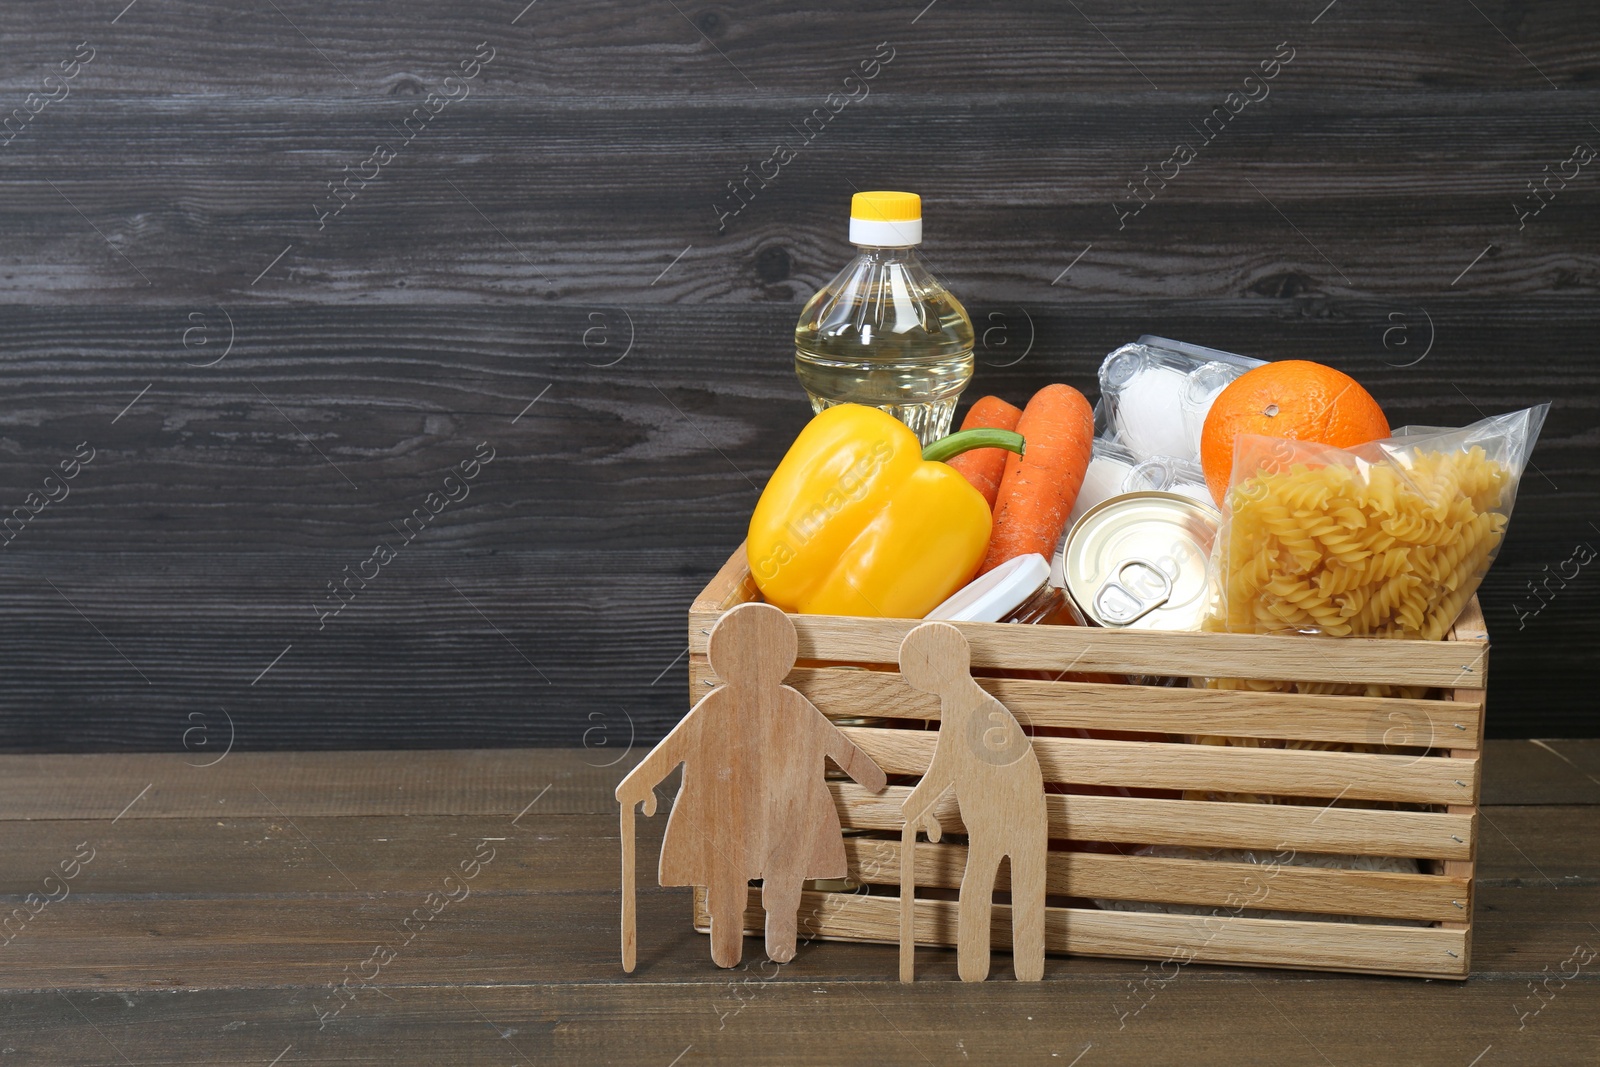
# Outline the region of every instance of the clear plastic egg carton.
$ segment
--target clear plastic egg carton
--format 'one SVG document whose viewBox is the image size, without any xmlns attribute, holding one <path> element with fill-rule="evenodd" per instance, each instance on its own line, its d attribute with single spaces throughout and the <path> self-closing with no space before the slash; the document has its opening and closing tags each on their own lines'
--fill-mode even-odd
<svg viewBox="0 0 1600 1067">
<path fill-rule="evenodd" d="M 1218 394 L 1236 378 L 1266 361 L 1147 334 L 1108 353 L 1099 370 L 1101 397 L 1096 407 L 1097 437 L 1118 445 L 1132 455 L 1135 465 L 1158 458 L 1197 464 L 1200 457 L 1200 437 L 1205 417 Z"/>
</svg>

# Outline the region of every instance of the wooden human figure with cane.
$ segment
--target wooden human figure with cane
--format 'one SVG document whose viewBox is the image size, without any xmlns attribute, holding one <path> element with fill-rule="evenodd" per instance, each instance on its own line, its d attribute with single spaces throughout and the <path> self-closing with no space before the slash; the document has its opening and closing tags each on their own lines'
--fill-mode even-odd
<svg viewBox="0 0 1600 1067">
<path fill-rule="evenodd" d="M 681 762 L 685 767 L 679 794 L 669 817 L 658 871 L 661 886 L 700 885 L 707 889 L 712 959 L 723 968 L 740 962 L 749 880 L 761 878 L 766 950 L 772 960 L 785 963 L 795 955 L 797 916 L 804 880 L 845 877 L 847 863 L 838 813 L 825 779 L 825 757 L 870 792 L 884 789 L 885 773 L 799 692 L 782 684 L 797 659 L 797 634 L 787 614 L 770 604 L 749 602 L 725 613 L 710 632 L 707 649 L 711 668 L 724 683 L 706 694 L 675 727 L 619 784 L 615 793 L 622 806 L 623 904 L 622 950 L 624 971 L 633 971 L 636 957 L 633 811 L 642 802 L 646 817 L 656 812 L 655 786 Z"/>
<path fill-rule="evenodd" d="M 1009 856 L 1014 967 L 1019 981 L 1040 981 L 1044 963 L 1045 872 L 1049 832 L 1041 771 L 1030 741 L 1008 709 L 970 678 L 970 646 L 960 630 L 948 623 L 930 622 L 913 629 L 902 641 L 899 656 L 901 676 L 910 686 L 941 698 L 941 724 L 931 765 L 904 802 L 901 877 L 900 980 L 913 981 L 915 841 L 919 828 L 937 843 L 943 829 L 933 809 L 947 789 L 953 788 L 968 837 L 968 852 L 958 900 L 958 972 L 963 981 L 984 981 L 990 969 L 990 935 L 992 896 L 1000 861 Z"/>
</svg>

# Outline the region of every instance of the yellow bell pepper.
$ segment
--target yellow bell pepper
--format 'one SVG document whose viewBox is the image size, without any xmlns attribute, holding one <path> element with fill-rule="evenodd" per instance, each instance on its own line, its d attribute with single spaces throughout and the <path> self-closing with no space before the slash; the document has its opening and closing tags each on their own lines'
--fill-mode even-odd
<svg viewBox="0 0 1600 1067">
<path fill-rule="evenodd" d="M 992 522 L 990 509 L 982 494 L 944 460 L 974 447 L 1000 447 L 1021 454 L 1023 438 L 1011 430 L 975 429 L 953 434 L 922 449 L 915 434 L 895 417 L 875 408 L 846 403 L 823 410 L 802 430 L 768 482 L 752 516 L 746 548 L 753 578 L 767 601 L 789 612 L 919 619 L 971 580 L 986 553 Z"/>
</svg>

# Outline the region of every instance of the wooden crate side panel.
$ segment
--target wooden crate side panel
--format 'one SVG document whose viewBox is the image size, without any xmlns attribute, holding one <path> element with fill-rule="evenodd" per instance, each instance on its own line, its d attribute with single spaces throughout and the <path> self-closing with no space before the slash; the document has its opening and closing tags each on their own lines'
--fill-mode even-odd
<svg viewBox="0 0 1600 1067">
<path fill-rule="evenodd" d="M 1339 743 L 1471 749 L 1478 747 L 1481 704 L 1468 700 L 1433 700 L 1282 693 L 977 677 L 978 684 L 1002 701 L 1025 726 L 1303 740 Z M 871 716 L 939 721 L 938 698 L 912 689 L 893 671 L 801 667 L 785 680 L 831 717 Z"/>
<path fill-rule="evenodd" d="M 1445 928 L 1461 930 L 1464 938 L 1463 961 L 1469 972 L 1472 941 L 1472 912 L 1475 890 L 1471 885 L 1475 875 L 1475 850 L 1468 858 L 1446 860 L 1441 866 L 1445 876 L 1467 879 L 1470 891 L 1461 909 L 1459 921 L 1442 923 Z M 1452 638 L 1457 641 L 1481 642 L 1486 651 L 1488 646 L 1488 632 L 1479 604 L 1475 596 L 1453 625 Z M 1486 689 L 1477 687 L 1458 687 L 1450 693 L 1455 701 L 1465 705 L 1475 703 L 1481 707 L 1486 705 Z M 1472 819 L 1475 827 L 1478 816 L 1477 805 L 1473 804 L 1447 806 L 1447 811 L 1453 815 Z M 1470 757 L 1467 745 L 1451 749 L 1450 757 L 1460 759 Z M 1476 748 L 1481 749 L 1485 717 L 1480 713 Z"/>
<path fill-rule="evenodd" d="M 1470 859 L 1476 830 L 1473 817 L 1440 813 L 1237 803 L 1080 795 L 1047 797 L 1051 838 L 1130 844 L 1160 844 L 1276 850 L 1286 847 L 1309 853 L 1384 855 L 1430 859 Z M 911 791 L 907 786 L 891 786 L 882 794 L 872 795 L 849 781 L 829 782 L 845 828 L 899 832 L 903 823 L 899 808 Z M 965 832 L 954 801 L 948 797 L 935 809 L 949 833 Z"/>
<path fill-rule="evenodd" d="M 1389 801 L 1429 804 L 1473 803 L 1478 793 L 1478 760 L 1474 757 L 1455 759 L 1377 754 L 1085 739 L 1033 737 L 1032 744 L 1046 782 L 1117 787 L 1136 784 L 1145 788 Z M 921 775 L 930 764 L 938 732 L 849 726 L 843 730 L 888 773 Z"/>
<path fill-rule="evenodd" d="M 1084 852 L 1051 851 L 1046 860 L 1046 892 L 1057 896 L 1194 905 L 1229 910 L 1242 906 L 1270 911 L 1361 916 L 1434 922 L 1458 919 L 1467 893 L 1467 879 L 1437 875 L 1330 869 L 1291 865 L 1292 853 L 1283 849 L 1272 862 L 1256 864 Z M 845 844 L 853 878 L 862 883 L 899 887 L 901 874 L 900 842 L 884 839 L 849 838 Z M 920 887 L 959 888 L 968 850 L 962 845 L 918 843 L 914 884 Z M 1009 889 L 1008 872 L 1002 872 L 995 889 Z"/>
<path fill-rule="evenodd" d="M 691 604 L 691 633 L 695 630 L 694 618 L 696 614 L 718 614 L 744 602 L 759 599 L 759 593 L 749 571 L 745 546 L 742 542 Z M 709 631 L 709 623 L 704 628 Z"/>
<path fill-rule="evenodd" d="M 1086 908 L 1046 908 L 1046 950 L 1084 956 L 1239 965 L 1450 979 L 1465 979 L 1466 931 L 1430 927 L 1125 913 Z M 803 892 L 799 928 L 803 937 L 882 943 L 898 943 L 899 902 L 896 896 Z M 927 946 L 953 944 L 956 927 L 956 903 L 918 899 L 914 912 L 917 944 Z M 991 938 L 998 949 L 1010 945 L 1009 907 L 994 905 Z M 755 889 L 745 918 L 747 934 L 759 934 L 764 920 Z M 702 894 L 695 891 L 696 929 L 707 928 Z"/>
<path fill-rule="evenodd" d="M 1463 608 L 1453 625 L 1448 639 L 1464 642 L 1475 642 L 1482 645 L 1484 654 L 1487 654 L 1489 639 L 1486 623 L 1478 598 L 1475 594 Z M 1480 684 L 1470 688 L 1483 688 Z"/>
</svg>

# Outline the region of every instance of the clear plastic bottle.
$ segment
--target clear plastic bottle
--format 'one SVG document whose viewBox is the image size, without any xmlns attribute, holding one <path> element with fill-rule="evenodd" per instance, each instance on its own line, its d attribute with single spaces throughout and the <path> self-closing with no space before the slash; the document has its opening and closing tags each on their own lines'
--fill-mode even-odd
<svg viewBox="0 0 1600 1067">
<path fill-rule="evenodd" d="M 948 434 L 957 399 L 973 374 L 974 329 L 966 310 L 923 264 L 915 251 L 921 240 L 921 203 L 916 193 L 862 192 L 852 198 L 850 240 L 859 247 L 857 256 L 806 304 L 796 328 L 796 372 L 817 413 L 838 403 L 857 403 L 880 408 L 900 419 L 926 444 Z"/>
</svg>

